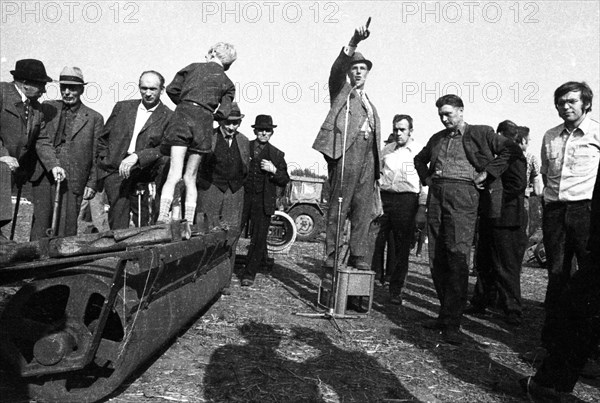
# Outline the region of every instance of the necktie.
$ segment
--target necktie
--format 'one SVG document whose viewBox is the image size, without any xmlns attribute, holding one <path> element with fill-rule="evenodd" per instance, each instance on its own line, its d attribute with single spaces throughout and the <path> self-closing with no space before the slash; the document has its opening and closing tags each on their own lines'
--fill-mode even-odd
<svg viewBox="0 0 600 403">
<path fill-rule="evenodd" d="M 364 91 L 360 91 L 361 100 L 363 103 L 367 111 L 369 125 L 372 131 L 374 128 L 374 115 L 372 107 Z"/>
<path fill-rule="evenodd" d="M 24 101 L 24 113 L 26 125 L 27 132 L 26 134 L 30 133 L 29 132 L 30 125 L 29 124 L 29 118 L 31 114 L 31 106 L 29 98 Z"/>
</svg>

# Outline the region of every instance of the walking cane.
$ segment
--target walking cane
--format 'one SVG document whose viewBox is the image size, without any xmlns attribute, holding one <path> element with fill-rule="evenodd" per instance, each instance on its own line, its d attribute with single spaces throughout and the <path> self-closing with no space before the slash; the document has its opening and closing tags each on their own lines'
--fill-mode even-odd
<svg viewBox="0 0 600 403">
<path fill-rule="evenodd" d="M 55 236 L 57 232 L 60 200 L 60 195 L 61 181 L 57 181 L 56 185 L 54 203 L 53 213 L 52 220 L 52 224 L 51 228 L 48 228 L 46 232 L 49 237 Z"/>
<path fill-rule="evenodd" d="M 15 235 L 16 225 L 20 203 L 22 191 L 22 185 L 17 187 L 17 191 L 15 208 L 14 209 L 12 222 L 10 234 L 10 240 L 13 240 Z"/>
<path fill-rule="evenodd" d="M 140 228 L 142 219 L 141 217 L 142 213 L 142 197 L 144 193 L 144 189 L 140 186 L 144 186 L 140 184 L 138 184 L 136 191 L 138 207 L 138 216 L 137 220 L 138 228 Z"/>
<path fill-rule="evenodd" d="M 347 96 L 346 103 L 345 124 L 343 141 L 342 142 L 342 163 L 340 175 L 340 183 L 339 187 L 340 191 L 340 195 L 338 199 L 337 224 L 334 257 L 333 272 L 332 277 L 331 288 L 329 298 L 330 314 L 333 315 L 336 309 L 336 304 L 337 300 L 336 295 L 338 278 L 337 274 L 339 261 L 339 249 L 342 215 L 343 193 L 343 184 L 345 165 L 345 154 L 349 114 L 349 106 L 350 96 L 357 86 L 355 84 Z"/>
</svg>

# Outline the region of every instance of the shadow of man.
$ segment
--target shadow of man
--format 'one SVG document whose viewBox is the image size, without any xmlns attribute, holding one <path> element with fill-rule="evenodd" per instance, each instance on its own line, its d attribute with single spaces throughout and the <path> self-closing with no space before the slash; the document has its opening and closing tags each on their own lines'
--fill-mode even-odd
<svg viewBox="0 0 600 403">
<path fill-rule="evenodd" d="M 217 349 L 212 355 L 204 377 L 204 398 L 211 402 L 236 401 L 259 402 L 329 402 L 333 401 L 348 402 L 375 402 L 399 400 L 407 402 L 420 402 L 403 386 L 394 373 L 384 368 L 373 358 L 363 352 L 343 349 L 333 344 L 325 333 L 304 327 L 295 327 L 289 330 L 251 321 L 241 326 L 240 332 L 247 341 L 244 345 L 229 344 Z"/>
</svg>

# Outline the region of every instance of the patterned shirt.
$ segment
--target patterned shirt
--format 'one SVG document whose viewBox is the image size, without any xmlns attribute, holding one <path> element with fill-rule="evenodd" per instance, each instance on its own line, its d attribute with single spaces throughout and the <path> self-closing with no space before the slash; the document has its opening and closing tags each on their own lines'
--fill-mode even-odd
<svg viewBox="0 0 600 403">
<path fill-rule="evenodd" d="M 556 201 L 570 201 L 591 200 L 600 158 L 600 144 L 599 123 L 587 116 L 578 127 L 569 134 L 563 123 L 547 131 L 544 136 L 541 153 L 542 160 L 541 173 L 546 176 L 546 185 L 544 189 L 544 199 L 549 202 Z"/>
<path fill-rule="evenodd" d="M 540 170 L 541 168 L 539 159 L 533 154 L 528 151 L 524 153 L 527 161 L 527 171 L 526 175 L 527 181 L 527 187 L 525 191 L 525 196 L 528 198 L 533 191 L 534 183 L 535 178 L 540 174 Z"/>
</svg>

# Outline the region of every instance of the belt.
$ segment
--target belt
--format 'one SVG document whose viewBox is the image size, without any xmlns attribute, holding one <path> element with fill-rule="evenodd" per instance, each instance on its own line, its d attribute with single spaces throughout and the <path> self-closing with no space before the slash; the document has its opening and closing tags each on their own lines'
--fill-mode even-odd
<svg viewBox="0 0 600 403">
<path fill-rule="evenodd" d="M 473 185 L 475 184 L 471 181 L 458 179 L 442 178 L 435 178 L 431 181 L 435 184 L 447 184 L 445 183 L 452 184 L 466 184 Z"/>
</svg>

